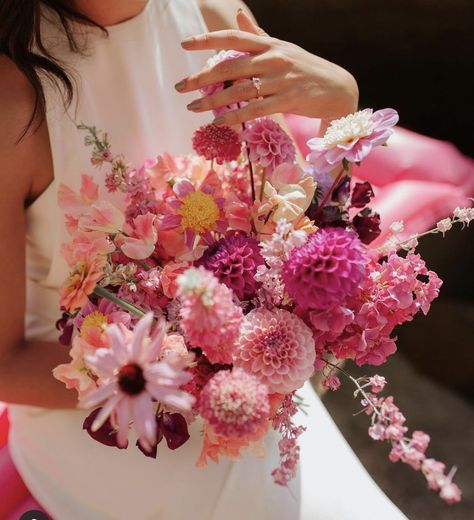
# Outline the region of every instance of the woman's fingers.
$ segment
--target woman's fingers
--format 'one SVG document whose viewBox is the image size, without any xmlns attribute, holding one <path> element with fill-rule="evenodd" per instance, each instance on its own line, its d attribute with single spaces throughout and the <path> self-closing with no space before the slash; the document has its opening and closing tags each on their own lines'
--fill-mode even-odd
<svg viewBox="0 0 474 520">
<path fill-rule="evenodd" d="M 269 43 L 267 39 L 262 36 L 238 30 L 223 30 L 194 36 L 186 39 L 181 42 L 183 48 L 190 51 L 205 50 L 225 50 L 230 49 L 243 52 L 257 53 L 265 51 L 269 48 Z"/>
<path fill-rule="evenodd" d="M 188 109 L 197 112 L 202 112 L 236 104 L 237 103 L 254 99 L 263 95 L 263 97 L 274 94 L 277 90 L 277 80 L 270 78 L 263 78 L 260 83 L 260 88 L 258 91 L 252 80 L 247 80 L 241 81 L 217 93 L 195 100 L 187 106 Z"/>
<path fill-rule="evenodd" d="M 196 74 L 184 79 L 176 85 L 176 89 L 183 93 L 203 88 L 212 85 L 228 81 L 232 81 L 244 78 L 252 77 L 264 73 L 266 68 L 263 65 L 263 59 L 258 56 L 250 56 L 222 61 L 211 68 L 203 70 Z"/>
<path fill-rule="evenodd" d="M 268 116 L 285 111 L 286 105 L 284 98 L 278 95 L 274 95 L 263 99 L 252 102 L 240 109 L 228 112 L 223 115 L 216 118 L 213 123 L 217 125 L 222 125 L 233 126 L 247 121 L 266 116 Z"/>
<path fill-rule="evenodd" d="M 246 13 L 243 9 L 239 9 L 236 17 L 239 29 L 242 31 L 262 36 L 268 36 L 266 32 L 255 23 L 254 19 Z"/>
</svg>

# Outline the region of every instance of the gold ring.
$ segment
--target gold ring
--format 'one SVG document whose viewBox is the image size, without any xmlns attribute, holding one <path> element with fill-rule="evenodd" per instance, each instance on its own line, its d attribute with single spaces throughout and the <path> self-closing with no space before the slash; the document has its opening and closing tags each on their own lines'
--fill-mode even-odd
<svg viewBox="0 0 474 520">
<path fill-rule="evenodd" d="M 258 77 L 252 77 L 251 80 L 257 92 L 257 98 L 260 98 L 261 96 L 261 91 L 262 83 L 260 78 Z"/>
</svg>

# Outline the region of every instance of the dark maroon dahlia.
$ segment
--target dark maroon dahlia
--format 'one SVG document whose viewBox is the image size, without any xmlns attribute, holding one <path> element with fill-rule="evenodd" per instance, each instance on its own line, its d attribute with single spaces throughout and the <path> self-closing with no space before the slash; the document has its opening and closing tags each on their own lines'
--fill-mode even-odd
<svg viewBox="0 0 474 520">
<path fill-rule="evenodd" d="M 209 247 L 198 263 L 215 274 L 219 281 L 234 291 L 237 297 L 241 300 L 245 300 L 250 298 L 254 295 L 257 285 L 255 278 L 256 268 L 264 263 L 257 240 L 246 235 L 246 234 L 238 232 L 227 236 L 221 239 Z"/>
</svg>

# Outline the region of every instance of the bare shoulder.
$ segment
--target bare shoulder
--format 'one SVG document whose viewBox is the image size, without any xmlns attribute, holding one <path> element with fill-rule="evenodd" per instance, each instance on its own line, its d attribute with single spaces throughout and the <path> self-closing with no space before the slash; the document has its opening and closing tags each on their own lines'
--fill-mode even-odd
<svg viewBox="0 0 474 520">
<path fill-rule="evenodd" d="M 249 9 L 243 1 L 239 0 L 198 0 L 198 3 L 209 30 L 213 31 L 225 29 L 233 29 L 237 28 L 236 20 L 236 16 L 238 9 L 243 9 L 251 14 Z"/>
<path fill-rule="evenodd" d="M 34 198 L 36 193 L 40 193 L 45 185 L 50 181 L 46 178 L 52 173 L 48 135 L 45 123 L 34 123 L 31 130 L 19 141 L 30 120 L 35 104 L 35 93 L 33 88 L 26 77 L 9 58 L 0 54 L 0 157 L 2 157 L 2 174 L 0 178 L 0 185 L 2 190 L 14 190 L 19 197 L 22 193 L 25 199 Z"/>
</svg>

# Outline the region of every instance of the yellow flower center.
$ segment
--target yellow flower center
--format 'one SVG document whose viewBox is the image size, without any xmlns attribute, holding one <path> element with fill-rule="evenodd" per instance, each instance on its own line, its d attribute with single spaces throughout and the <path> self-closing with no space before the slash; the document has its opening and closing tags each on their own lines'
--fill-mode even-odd
<svg viewBox="0 0 474 520">
<path fill-rule="evenodd" d="M 91 328 L 102 328 L 108 324 L 108 319 L 107 315 L 102 313 L 98 311 L 94 311 L 86 316 L 83 321 L 80 331 L 81 331 L 81 336 L 85 335 L 87 331 Z"/>
<path fill-rule="evenodd" d="M 182 229 L 190 228 L 194 230 L 196 234 L 201 234 L 205 232 L 213 230 L 219 217 L 219 209 L 214 199 L 211 195 L 204 193 L 200 191 L 196 191 L 185 196 L 181 207 L 179 213 L 182 217 Z"/>
</svg>

